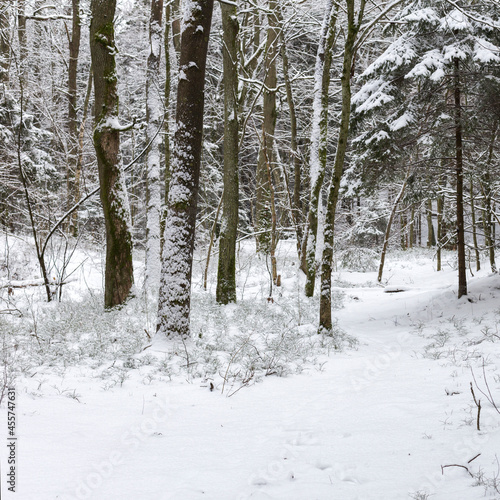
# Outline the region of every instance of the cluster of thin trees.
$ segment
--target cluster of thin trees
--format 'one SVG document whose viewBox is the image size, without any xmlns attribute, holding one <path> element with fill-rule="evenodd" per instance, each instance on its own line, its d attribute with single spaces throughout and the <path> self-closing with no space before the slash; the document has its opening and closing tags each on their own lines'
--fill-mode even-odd
<svg viewBox="0 0 500 500">
<path fill-rule="evenodd" d="M 458 296 L 467 295 L 467 252 L 473 255 L 479 268 L 481 253 L 487 252 L 492 271 L 496 273 L 495 254 L 496 200 L 498 191 L 500 98 L 500 7 L 495 0 L 396 0 L 378 3 L 366 0 L 219 0 L 152 0 L 121 4 L 115 0 L 59 0 L 49 4 L 40 0 L 0 0 L 0 123 L 1 151 L 0 222 L 7 231 L 31 230 L 48 296 L 51 301 L 48 255 L 54 240 L 75 241 L 91 229 L 106 234 L 105 307 L 123 305 L 133 290 L 133 240 L 143 242 L 146 264 L 144 291 L 158 292 L 158 334 L 189 336 L 191 281 L 197 227 L 202 227 L 211 252 L 216 233 L 218 238 L 217 302 L 224 304 L 236 301 L 236 245 L 238 237 L 255 237 L 257 252 L 270 263 L 270 296 L 280 280 L 276 250 L 279 238 L 295 237 L 300 268 L 306 275 L 305 294 L 311 296 L 320 289 L 319 331 L 328 334 L 332 329 L 332 276 L 335 256 L 342 245 L 375 247 L 381 254 L 378 279 L 382 281 L 385 254 L 396 225 L 403 248 L 422 243 L 435 247 L 440 270 L 442 248 L 456 248 L 459 274 Z M 100 192 L 100 207 L 92 198 Z"/>
</svg>

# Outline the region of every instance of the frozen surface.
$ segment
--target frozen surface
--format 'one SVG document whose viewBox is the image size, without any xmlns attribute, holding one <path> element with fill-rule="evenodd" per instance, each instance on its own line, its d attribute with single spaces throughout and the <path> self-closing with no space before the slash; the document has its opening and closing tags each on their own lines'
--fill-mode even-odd
<svg viewBox="0 0 500 500">
<path fill-rule="evenodd" d="M 158 360 L 170 349 L 194 351 L 193 345 L 179 346 L 160 340 L 133 357 L 143 363 L 84 359 L 67 364 L 56 361 L 29 368 L 17 381 L 19 477 L 17 494 L 4 497 L 20 500 L 78 499 L 121 500 L 330 499 L 334 500 L 428 498 L 434 500 L 500 498 L 500 494 L 484 487 L 498 475 L 496 455 L 500 449 L 500 416 L 474 385 L 482 404 L 480 431 L 476 429 L 477 412 L 470 390 L 473 371 L 480 389 L 486 390 L 485 376 L 493 396 L 500 401 L 499 354 L 499 314 L 500 277 L 483 271 L 469 277 L 470 295 L 457 301 L 453 254 L 447 255 L 442 273 L 435 271 L 431 253 L 423 250 L 390 255 L 386 263 L 384 287 L 375 285 L 375 273 L 336 272 L 334 293 L 342 297 L 344 307 L 335 312 L 340 328 L 359 340 L 358 348 L 320 354 L 299 373 L 281 377 L 271 375 L 231 393 L 223 380 L 234 353 L 228 353 L 215 376 L 208 379 L 183 371 L 159 377 L 144 360 L 145 353 Z M 303 278 L 297 275 L 293 257 L 294 242 L 282 242 L 278 258 L 284 286 L 274 292 L 274 303 L 268 303 L 265 264 L 254 257 L 252 244 L 242 249 L 238 262 L 238 304 L 219 309 L 200 290 L 198 282 L 202 265 L 195 267 L 193 321 L 209 333 L 212 318 L 223 313 L 234 318 L 242 306 L 268 311 L 263 323 L 271 324 L 277 311 L 291 299 L 294 313 L 308 305 L 302 294 Z M 81 273 L 85 278 L 68 285 L 68 295 L 76 297 L 91 288 L 96 294 L 100 286 L 98 255 L 91 255 Z M 123 376 L 112 383 L 104 374 L 120 366 Z M 6 410 L 2 404 L 0 426 L 4 435 Z M 138 322 L 131 307 L 120 312 Z M 313 326 L 305 321 L 298 329 L 306 334 Z M 462 467 L 440 467 L 453 464 L 467 466 L 474 478 Z M 136 327 L 138 337 L 144 334 L 145 324 Z M 5 448 L 2 444 L 2 471 L 5 466 Z M 229 334 L 238 326 L 228 325 Z M 5 479 L 2 475 L 2 488 L 5 495 Z M 143 346 L 151 345 L 144 336 Z"/>
</svg>

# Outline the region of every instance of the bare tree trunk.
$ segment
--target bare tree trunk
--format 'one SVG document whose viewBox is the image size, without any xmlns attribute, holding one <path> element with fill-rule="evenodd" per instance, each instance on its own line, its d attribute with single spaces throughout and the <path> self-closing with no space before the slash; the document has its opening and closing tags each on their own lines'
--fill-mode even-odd
<svg viewBox="0 0 500 500">
<path fill-rule="evenodd" d="M 25 0 L 18 0 L 17 10 L 18 8 L 17 17 L 17 30 L 19 46 L 19 57 L 20 77 L 23 83 L 25 82 L 25 64 L 27 57 L 27 44 L 26 23 Z"/>
<path fill-rule="evenodd" d="M 442 193 L 438 193 L 437 200 L 437 271 L 442 271 L 442 249 L 444 232 L 443 229 L 444 205 L 444 196 Z"/>
<path fill-rule="evenodd" d="M 6 84 L 9 80 L 10 54 L 9 29 L 10 25 L 9 18 L 9 5 L 12 3 L 8 0 L 0 0 L 0 83 Z"/>
<path fill-rule="evenodd" d="M 392 225 L 398 206 L 404 194 L 409 176 L 409 171 L 408 171 L 402 186 L 393 204 L 386 228 L 379 266 L 377 280 L 380 283 L 382 280 L 384 266 L 389 242 Z"/>
<path fill-rule="evenodd" d="M 297 249 L 299 262 L 302 260 L 301 255 L 301 243 L 303 236 L 302 224 L 303 220 L 301 197 L 302 179 L 301 162 L 298 149 L 297 130 L 297 119 L 295 103 L 293 94 L 292 83 L 290 79 L 289 61 L 286 46 L 286 42 L 283 29 L 280 35 L 281 43 L 281 53 L 283 69 L 283 75 L 290 118 L 290 156 L 294 174 L 293 198 L 291 197 L 291 213 L 297 240 Z M 285 171 L 286 189 L 290 198 L 290 190 L 288 180 L 288 176 Z M 283 23 L 283 18 L 281 10 L 279 11 L 280 19 L 280 23 Z"/>
<path fill-rule="evenodd" d="M 167 206 L 170 178 L 170 106 L 171 81 L 170 41 L 170 27 L 171 11 L 170 2 L 167 0 L 165 12 L 164 26 L 165 24 L 164 39 L 165 66 L 164 109 L 163 141 L 165 169 L 164 176 L 164 184 L 165 184 L 160 223 L 160 262 L 163 251 L 164 243 L 165 222 L 167 211 Z"/>
<path fill-rule="evenodd" d="M 75 200 L 75 204 L 81 197 L 81 189 L 80 191 L 83 162 L 83 145 L 86 121 L 87 122 L 90 99 L 92 91 L 92 83 L 93 75 L 92 68 L 90 68 L 88 79 L 87 88 L 83 106 L 83 114 L 78 133 L 77 143 L 76 162 L 73 181 L 74 185 L 73 189 L 74 195 L 79 197 Z M 78 217 L 77 210 L 74 210 L 70 216 L 71 218 L 70 225 L 73 229 L 73 235 L 76 236 L 78 232 Z"/>
<path fill-rule="evenodd" d="M 426 214 L 428 231 L 427 246 L 429 248 L 436 245 L 436 241 L 433 223 L 432 220 L 432 201 L 430 198 L 426 200 Z"/>
<path fill-rule="evenodd" d="M 494 150 L 494 145 L 497 137 L 499 122 L 497 121 L 494 127 L 492 137 L 490 144 L 488 159 L 486 165 L 486 170 L 483 178 L 480 184 L 483 196 L 483 215 L 482 219 L 485 238 L 485 244 L 488 249 L 489 259 L 492 274 L 497 272 L 497 268 L 495 260 L 495 244 L 493 231 L 496 224 L 492 220 L 492 189 L 491 184 L 490 169 L 493 158 Z"/>
<path fill-rule="evenodd" d="M 324 245 L 321 266 L 321 283 L 319 333 L 331 334 L 332 330 L 331 291 L 331 277 L 333 265 L 333 253 L 335 218 L 341 180 L 343 171 L 348 138 L 351 102 L 351 77 L 353 60 L 355 51 L 354 46 L 361 24 L 364 13 L 365 0 L 360 1 L 357 23 L 355 19 L 355 0 L 346 0 L 347 14 L 347 30 L 344 51 L 343 66 L 341 79 L 342 95 L 342 107 L 339 128 L 337 147 L 332 178 L 330 184 L 328 196 L 324 230 Z"/>
<path fill-rule="evenodd" d="M 415 208 L 414 204 L 412 204 L 411 209 L 411 217 L 409 225 L 409 248 L 412 249 L 414 245 L 415 241 Z"/>
<path fill-rule="evenodd" d="M 304 236 L 306 275 L 305 294 L 310 298 L 314 293 L 316 274 L 316 249 L 318 225 L 318 215 L 319 201 L 324 180 L 327 158 L 328 111 L 330 78 L 330 73 L 338 8 L 338 4 L 332 0 L 328 0 L 326 7 L 318 49 L 316 57 L 314 94 L 313 101 L 313 120 L 311 134 L 310 169 L 310 199 L 307 226 Z"/>
<path fill-rule="evenodd" d="M 176 122 L 166 223 L 159 299 L 157 335 L 189 337 L 191 285 L 192 268 L 202 145 L 205 76 L 207 51 L 210 32 L 213 7 L 213 0 L 191 0 L 185 7 L 184 17 L 186 21 L 182 31 L 180 57 L 180 67 L 182 76 L 179 80 L 177 95 Z"/>
<path fill-rule="evenodd" d="M 262 140 L 259 151 L 256 176 L 256 202 L 255 217 L 257 248 L 261 253 L 269 253 L 272 238 L 271 227 L 270 195 L 272 178 L 268 174 L 268 164 L 273 165 L 273 145 L 277 114 L 276 105 L 276 95 L 277 79 L 276 60 L 278 52 L 278 30 L 279 26 L 276 14 L 277 4 L 276 0 L 269 0 L 268 9 L 268 24 L 265 61 L 264 66 L 265 73 L 263 99 L 263 109 Z"/>
<path fill-rule="evenodd" d="M 118 120 L 118 99 L 115 55 L 116 51 L 114 36 L 114 20 L 116 0 L 91 0 L 92 19 L 90 29 L 90 41 L 95 93 L 95 124 L 93 138 L 98 163 L 101 201 L 103 206 L 106 230 L 105 308 L 123 304 L 129 295 L 133 284 L 132 241 L 128 200 L 120 153 L 120 128 Z"/>
<path fill-rule="evenodd" d="M 460 67 L 459 59 L 454 59 L 454 94 L 455 114 L 454 118 L 455 134 L 456 164 L 456 180 L 457 184 L 456 188 L 457 232 L 458 268 L 458 298 L 467 295 L 466 262 L 465 249 L 464 215 L 463 198 L 463 148 L 461 108 Z"/>
<path fill-rule="evenodd" d="M 79 145 L 78 136 L 79 130 L 77 118 L 77 73 L 79 53 L 81 37 L 81 30 L 79 10 L 80 6 L 80 0 L 72 0 L 72 31 L 69 43 L 68 85 L 68 117 L 69 143 L 69 152 L 67 174 L 66 174 L 68 202 L 68 209 L 72 206 L 79 200 L 80 196 L 79 190 L 80 184 L 76 179 L 77 173 L 78 153 Z M 75 210 L 70 219 L 70 234 L 77 237 L 78 231 L 78 212 Z"/>
<path fill-rule="evenodd" d="M 476 261 L 476 270 L 479 271 L 481 267 L 479 246 L 478 245 L 476 217 L 475 203 L 474 190 L 473 180 L 471 175 L 470 182 L 470 192 L 471 214 L 472 223 L 473 243 Z"/>
<path fill-rule="evenodd" d="M 224 106 L 224 177 L 223 210 L 220 239 L 216 296 L 217 302 L 224 304 L 236 301 L 236 244 L 238 221 L 239 189 L 238 174 L 239 135 L 238 118 L 238 59 L 237 42 L 239 28 L 238 24 L 236 6 L 221 3 L 223 30 Z"/>
<path fill-rule="evenodd" d="M 146 101 L 147 143 L 151 142 L 146 161 L 146 250 L 145 255 L 146 263 L 144 290 L 146 294 L 149 289 L 156 291 L 159 287 L 161 266 L 160 261 L 160 222 L 162 202 L 162 197 L 160 181 L 160 160 L 162 145 L 158 130 L 161 125 L 161 119 L 163 112 L 163 106 L 161 98 L 163 91 L 160 82 L 160 67 L 162 40 L 162 30 L 163 0 L 151 0 L 151 8 L 149 30 L 150 53 L 147 62 Z"/>
<path fill-rule="evenodd" d="M 181 0 L 174 0 L 171 2 L 172 4 L 171 12 L 172 16 L 172 35 L 173 45 L 176 53 L 179 58 L 180 53 L 181 35 L 181 21 L 182 17 L 181 8 Z"/>
</svg>

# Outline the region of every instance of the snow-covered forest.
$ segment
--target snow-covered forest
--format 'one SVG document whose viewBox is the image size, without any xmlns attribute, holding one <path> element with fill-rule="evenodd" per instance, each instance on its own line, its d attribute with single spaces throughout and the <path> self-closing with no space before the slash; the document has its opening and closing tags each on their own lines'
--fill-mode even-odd
<svg viewBox="0 0 500 500">
<path fill-rule="evenodd" d="M 496 263 L 500 219 L 500 3 L 491 0 L 0 0 L 0 498 L 22 499 L 212 500 L 500 499 L 500 278 Z"/>
</svg>

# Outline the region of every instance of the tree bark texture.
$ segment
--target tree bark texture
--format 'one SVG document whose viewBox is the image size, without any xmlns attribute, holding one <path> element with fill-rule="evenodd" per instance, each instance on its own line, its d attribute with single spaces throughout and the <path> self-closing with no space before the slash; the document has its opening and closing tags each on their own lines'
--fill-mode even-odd
<svg viewBox="0 0 500 500">
<path fill-rule="evenodd" d="M 273 145 L 277 114 L 276 103 L 277 71 L 276 59 L 278 54 L 279 32 L 279 24 L 276 14 L 277 4 L 276 0 L 269 0 L 268 9 L 268 24 L 266 50 L 264 65 L 265 76 L 264 80 L 263 103 L 262 141 L 260 144 L 256 175 L 256 205 L 255 220 L 257 237 L 257 250 L 263 253 L 269 253 L 272 239 L 271 228 L 271 189 L 272 175 L 270 179 L 268 171 L 268 164 L 273 167 Z"/>
<path fill-rule="evenodd" d="M 69 142 L 69 153 L 67 175 L 68 209 L 74 205 L 80 197 L 79 186 L 79 180 L 76 179 L 78 158 L 79 143 L 78 139 L 79 131 L 77 115 L 77 74 L 81 35 L 80 12 L 80 0 L 72 0 L 72 26 L 71 37 L 69 41 L 68 85 L 68 120 Z M 75 210 L 70 219 L 70 232 L 73 236 L 77 236 L 78 230 L 78 212 Z"/>
<path fill-rule="evenodd" d="M 170 176 L 170 107 L 171 81 L 170 39 L 171 38 L 170 31 L 171 9 L 170 2 L 166 1 L 165 12 L 164 26 L 165 24 L 164 37 L 165 68 L 164 103 L 163 143 L 164 155 L 164 192 L 161 217 L 160 222 L 160 262 L 163 251 L 164 243 L 165 222 L 167 211 L 167 205 Z M 161 271 L 161 263 L 160 268 Z"/>
<path fill-rule="evenodd" d="M 353 60 L 355 51 L 354 46 L 364 13 L 365 0 L 361 0 L 357 23 L 355 19 L 355 0 L 346 0 L 347 16 L 347 25 L 341 81 L 342 97 L 342 107 L 339 127 L 337 147 L 332 178 L 330 184 L 328 196 L 324 230 L 324 245 L 321 264 L 321 283 L 319 333 L 329 334 L 332 332 L 331 290 L 331 279 L 333 264 L 333 253 L 335 218 L 336 210 L 344 164 L 348 138 L 351 102 L 351 77 Z"/>
<path fill-rule="evenodd" d="M 460 65 L 459 60 L 455 58 L 454 65 L 454 109 L 455 113 L 454 117 L 455 135 L 456 165 L 456 220 L 457 240 L 458 262 L 458 298 L 467 295 L 466 262 L 465 249 L 464 205 L 463 200 L 463 138 L 461 110 L 461 96 Z"/>
<path fill-rule="evenodd" d="M 403 197 L 407 184 L 409 176 L 409 172 L 408 172 L 399 193 L 394 201 L 388 221 L 386 227 L 384 238 L 383 246 L 381 254 L 378 272 L 377 281 L 380 283 L 382 279 L 385 260 L 389 243 L 391 229 L 392 225 L 398 206 L 400 202 Z"/>
<path fill-rule="evenodd" d="M 160 223 L 162 203 L 162 195 L 160 179 L 161 137 L 158 130 L 161 125 L 163 106 L 161 97 L 163 90 L 160 80 L 160 70 L 162 39 L 163 0 L 151 0 L 151 8 L 149 30 L 150 51 L 147 62 L 146 99 L 147 143 L 151 142 L 146 161 L 146 250 L 145 261 L 146 265 L 144 289 L 146 293 L 150 289 L 155 291 L 159 288 L 160 272 Z"/>
<path fill-rule="evenodd" d="M 114 20 L 116 0 L 91 0 L 92 19 L 90 29 L 90 41 L 95 93 L 95 120 L 93 138 L 98 164 L 101 202 L 103 207 L 106 229 L 105 307 L 113 307 L 124 303 L 129 295 L 133 284 L 132 241 L 130 226 L 130 214 L 124 176 L 122 170 L 120 151 L 120 135 L 118 117 L 118 102 L 116 64 L 115 59 Z"/>
<path fill-rule="evenodd" d="M 236 6 L 221 3 L 223 30 L 224 109 L 224 176 L 223 209 L 219 248 L 219 254 L 216 297 L 217 302 L 224 304 L 236 301 L 236 244 L 238 220 L 239 190 L 238 171 L 239 138 L 238 115 L 238 53 L 237 48 L 239 27 L 237 17 Z"/>
<path fill-rule="evenodd" d="M 213 0 L 190 1 L 185 7 L 181 39 L 179 78 L 177 94 L 176 125 L 172 155 L 171 173 L 168 202 L 168 210 L 165 225 L 165 239 L 162 257 L 162 269 L 159 300 L 159 311 L 157 335 L 188 337 L 189 329 L 192 265 L 193 256 L 202 145 L 205 73 L 207 52 L 213 7 Z"/>
<path fill-rule="evenodd" d="M 316 276 L 316 255 L 319 201 L 324 180 L 327 158 L 328 112 L 331 62 L 335 35 L 338 7 L 333 1 L 328 0 L 316 58 L 314 95 L 313 102 L 313 120 L 311 134 L 310 173 L 310 200 L 307 225 L 305 236 L 305 251 L 306 277 L 305 294 L 309 297 L 313 296 L 314 292 Z"/>
<path fill-rule="evenodd" d="M 9 31 L 9 6 L 11 2 L 8 0 L 1 0 L 0 3 L 0 83 L 7 83 L 9 80 L 10 54 Z"/>
</svg>

